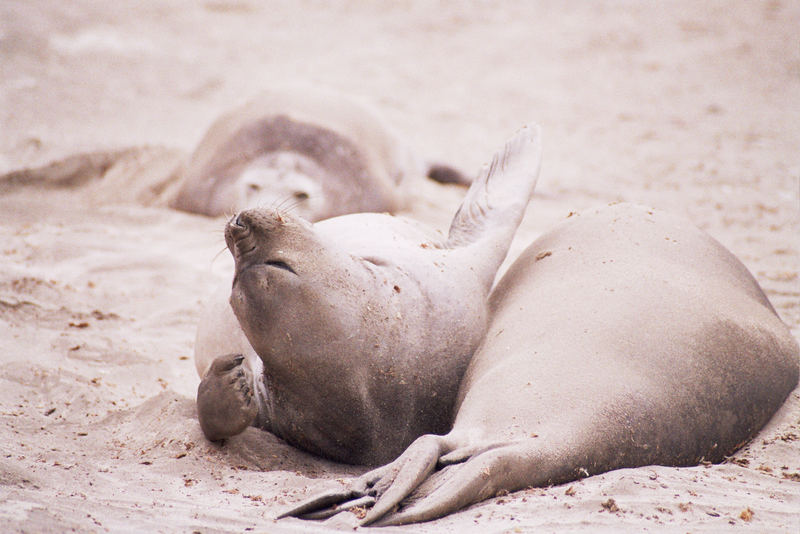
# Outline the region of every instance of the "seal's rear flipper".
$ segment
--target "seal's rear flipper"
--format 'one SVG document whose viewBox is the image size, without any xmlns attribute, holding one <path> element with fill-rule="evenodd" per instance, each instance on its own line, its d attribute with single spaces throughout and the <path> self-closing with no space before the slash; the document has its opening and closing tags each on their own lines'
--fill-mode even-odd
<svg viewBox="0 0 800 534">
<path fill-rule="evenodd" d="M 457 511 L 470 505 L 498 495 L 532 486 L 558 483 L 566 479 L 572 463 L 563 461 L 561 455 L 546 454 L 537 442 L 526 439 L 521 441 L 489 444 L 475 448 L 476 454 L 463 462 L 451 464 L 431 476 L 397 507 L 382 517 L 373 519 L 376 526 L 399 525 L 433 520 Z M 463 456 L 462 451 L 456 450 L 450 455 L 443 457 L 443 461 L 459 461 Z"/>
<path fill-rule="evenodd" d="M 364 494 L 365 489 L 355 489 L 355 482 L 352 486 L 340 491 L 333 491 L 321 494 L 305 501 L 296 507 L 285 512 L 276 517 L 276 520 L 288 517 L 296 517 L 307 520 L 323 520 L 344 511 L 350 510 L 357 507 L 365 507 L 372 506 L 375 501 L 374 497 Z"/>
<path fill-rule="evenodd" d="M 398 506 L 388 509 L 386 514 L 373 518 L 374 525 L 379 526 L 401 525 L 432 520 L 452 513 L 471 504 L 494 496 L 498 490 L 496 486 L 507 471 L 500 465 L 507 455 L 505 448 L 496 448 L 491 447 L 488 451 L 473 457 L 462 463 L 452 464 L 437 472 L 422 484 Z"/>
<path fill-rule="evenodd" d="M 434 163 L 429 165 L 427 173 L 427 177 L 432 180 L 444 184 L 453 184 L 457 185 L 468 186 L 472 183 L 472 179 L 468 178 L 465 174 L 455 168 L 445 164 L 440 164 Z"/>
<path fill-rule="evenodd" d="M 369 524 L 383 517 L 398 505 L 403 499 L 417 488 L 435 469 L 439 459 L 446 446 L 445 440 L 442 436 L 424 435 L 413 442 L 403 454 L 391 463 L 371 471 L 358 478 L 347 488 L 318 495 L 279 515 L 276 519 L 292 516 L 304 519 L 325 519 L 340 512 L 359 506 L 370 506 L 374 505 L 363 521 L 363 525 Z"/>
</svg>

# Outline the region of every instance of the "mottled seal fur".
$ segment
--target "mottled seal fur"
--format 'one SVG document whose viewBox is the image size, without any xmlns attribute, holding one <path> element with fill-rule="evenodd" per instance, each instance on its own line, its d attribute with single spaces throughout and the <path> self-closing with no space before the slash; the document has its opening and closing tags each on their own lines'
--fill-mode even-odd
<svg viewBox="0 0 800 534">
<path fill-rule="evenodd" d="M 464 176 L 451 167 L 439 164 L 426 167 L 372 109 L 343 95 L 317 89 L 294 87 L 265 91 L 247 103 L 223 115 L 214 122 L 196 148 L 187 166 L 180 189 L 170 205 L 178 209 L 211 216 L 227 215 L 249 207 L 277 207 L 282 204 L 292 206 L 293 213 L 313 221 L 348 213 L 365 212 L 394 212 L 404 206 L 410 184 L 427 174 L 433 179 L 443 182 L 465 182 Z"/>
<path fill-rule="evenodd" d="M 453 403 L 467 363 L 482 338 L 486 325 L 488 294 L 532 194 L 538 173 L 541 154 L 539 127 L 525 127 L 511 139 L 473 183 L 452 222 L 447 239 L 407 219 L 372 213 L 353 214 L 311 223 L 278 210 L 258 209 L 242 211 L 228 222 L 224 235 L 236 263 L 229 307 L 224 300 L 213 300 L 198 328 L 196 354 L 198 370 L 204 374 L 198 392 L 198 413 L 202 429 L 211 440 L 223 439 L 253 424 L 273 433 L 300 448 L 331 459 L 349 463 L 375 465 L 394 459 L 417 437 L 427 432 L 446 432 L 450 426 Z"/>
<path fill-rule="evenodd" d="M 615 205 L 570 218 L 535 241 L 507 271 L 490 297 L 491 322 L 480 348 L 473 357 L 460 388 L 454 425 L 448 434 L 420 436 L 395 462 L 363 475 L 346 489 L 314 498 L 285 514 L 319 519 L 355 504 L 373 506 L 362 523 L 399 524 L 430 520 L 501 493 L 530 487 L 557 484 L 615 469 L 648 465 L 692 466 L 702 461 L 719 462 L 749 441 L 772 416 L 798 382 L 798 345 L 752 276 L 728 250 L 686 221 L 639 205 Z"/>
</svg>

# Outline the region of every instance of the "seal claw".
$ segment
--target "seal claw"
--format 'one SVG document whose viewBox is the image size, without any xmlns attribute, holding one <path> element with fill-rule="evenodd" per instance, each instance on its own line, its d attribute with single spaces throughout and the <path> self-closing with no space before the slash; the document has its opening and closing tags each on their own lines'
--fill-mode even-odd
<svg viewBox="0 0 800 534">
<path fill-rule="evenodd" d="M 518 450 L 508 446 L 491 447 L 484 452 L 476 454 L 462 463 L 451 465 L 435 473 L 410 495 L 404 498 L 404 506 L 389 513 L 373 523 L 374 526 L 392 526 L 433 520 L 454 512 L 472 503 L 494 496 L 507 474 L 503 466 L 513 462 L 518 456 Z"/>
<path fill-rule="evenodd" d="M 371 507 L 375 502 L 375 497 L 371 495 L 365 495 L 358 491 L 350 490 L 326 493 L 307 501 L 295 508 L 283 513 L 276 517 L 276 520 L 288 517 L 295 517 L 307 520 L 322 520 L 327 519 L 341 512 L 352 510 L 356 508 L 364 508 Z"/>
<path fill-rule="evenodd" d="M 376 480 L 373 486 L 377 497 L 376 503 L 361 523 L 363 527 L 373 523 L 397 509 L 401 502 L 419 486 L 436 468 L 439 459 L 443 452 L 444 444 L 441 436 L 431 435 L 423 435 L 412 443 L 402 455 L 388 466 L 387 473 Z"/>
<path fill-rule="evenodd" d="M 200 383 L 197 396 L 198 418 L 204 435 L 211 441 L 218 441 L 240 433 L 252 423 L 258 412 L 258 408 L 254 402 L 254 395 L 251 386 L 252 374 L 241 354 L 230 354 L 216 358 Z"/>
<path fill-rule="evenodd" d="M 360 524 L 364 526 L 372 524 L 388 515 L 391 518 L 403 499 L 414 491 L 436 468 L 438 461 L 446 447 L 444 439 L 436 435 L 423 435 L 412 443 L 406 451 L 393 462 L 368 472 L 357 479 L 345 489 L 320 494 L 279 515 L 276 519 L 288 517 L 296 517 L 304 519 L 325 519 L 344 511 L 359 507 L 372 507 Z"/>
</svg>

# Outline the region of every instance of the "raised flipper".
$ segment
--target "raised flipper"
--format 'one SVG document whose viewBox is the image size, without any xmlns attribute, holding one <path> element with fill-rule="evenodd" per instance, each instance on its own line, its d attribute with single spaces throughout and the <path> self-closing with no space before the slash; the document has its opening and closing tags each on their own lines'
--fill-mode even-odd
<svg viewBox="0 0 800 534">
<path fill-rule="evenodd" d="M 540 127 L 534 124 L 523 127 L 494 156 L 490 164 L 484 166 L 468 190 L 462 203 L 451 224 L 446 245 L 457 253 L 482 258 L 479 267 L 483 278 L 490 287 L 496 274 L 507 253 L 517 229 L 522 220 L 538 179 L 542 152 Z"/>
</svg>

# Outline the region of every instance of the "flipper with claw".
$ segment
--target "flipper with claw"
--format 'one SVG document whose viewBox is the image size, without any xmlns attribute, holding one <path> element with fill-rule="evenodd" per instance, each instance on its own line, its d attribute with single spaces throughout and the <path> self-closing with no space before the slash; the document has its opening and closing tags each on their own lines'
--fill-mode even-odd
<svg viewBox="0 0 800 534">
<path fill-rule="evenodd" d="M 252 373 L 242 354 L 229 354 L 215 359 L 203 378 L 198 388 L 197 399 L 198 418 L 204 435 L 211 441 L 219 441 L 240 433 L 252 424 L 258 414 L 258 408 L 251 385 L 253 382 Z"/>
<path fill-rule="evenodd" d="M 439 459 L 446 447 L 445 437 L 433 435 L 425 435 L 414 441 L 404 453 L 393 462 L 364 474 L 344 489 L 320 494 L 281 514 L 277 519 L 291 516 L 306 519 L 323 519 L 357 506 L 373 506 L 362 522 L 368 524 L 384 516 L 394 508 L 435 470 Z"/>
<path fill-rule="evenodd" d="M 470 446 L 456 450 L 442 457 L 439 462 L 440 469 L 431 475 L 410 493 L 400 499 L 399 505 L 384 506 L 379 498 L 371 512 L 361 524 L 372 524 L 378 526 L 399 525 L 433 520 L 457 511 L 470 505 L 503 493 L 519 490 L 527 487 L 556 484 L 576 477 L 572 466 L 581 465 L 582 453 L 576 450 L 550 451 L 542 448 L 535 438 L 525 438 L 516 441 L 485 443 L 481 446 Z"/>
<path fill-rule="evenodd" d="M 485 451 L 468 458 L 463 462 L 449 465 L 434 473 L 413 491 L 401 498 L 400 507 L 396 503 L 393 507 L 381 506 L 381 513 L 370 513 L 362 524 L 374 524 L 378 526 L 398 525 L 432 520 L 454 512 L 470 504 L 495 496 L 498 491 L 506 489 L 508 475 L 507 471 L 509 460 L 519 456 L 513 444 L 504 446 L 487 447 Z M 383 504 L 379 499 L 372 511 Z"/>
<path fill-rule="evenodd" d="M 575 464 L 563 461 L 563 454 L 549 454 L 542 450 L 533 438 L 516 441 L 488 443 L 452 450 L 452 445 L 457 441 L 449 436 L 424 435 L 419 438 L 394 462 L 365 474 L 345 489 L 319 495 L 282 514 L 279 518 L 291 516 L 306 519 L 325 519 L 343 511 L 358 507 L 372 507 L 361 522 L 362 526 L 373 524 L 377 526 L 398 525 L 432 520 L 452 513 L 474 503 L 493 497 L 500 492 L 513 491 L 530 486 L 557 483 L 570 477 L 569 466 Z"/>
</svg>

